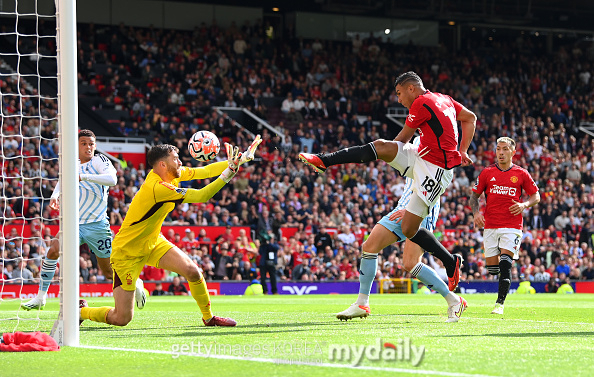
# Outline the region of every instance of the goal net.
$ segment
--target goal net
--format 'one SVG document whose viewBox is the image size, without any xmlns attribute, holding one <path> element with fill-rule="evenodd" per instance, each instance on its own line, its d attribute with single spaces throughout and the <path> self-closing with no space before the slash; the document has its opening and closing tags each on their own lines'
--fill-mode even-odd
<svg viewBox="0 0 594 377">
<path fill-rule="evenodd" d="M 0 76 L 0 162 L 2 166 L 0 209 L 1 213 L 0 260 L 0 332 L 27 331 L 50 331 L 59 316 L 56 337 L 61 344 L 78 345 L 78 299 L 78 155 L 76 111 L 76 53 L 75 2 L 33 0 L 25 1 L 11 0 L 0 2 Z M 54 238 L 61 239 L 61 249 L 70 251 L 65 255 L 60 251 L 59 270 L 54 286 L 48 294 L 49 300 L 44 310 L 25 311 L 20 305 L 37 294 L 42 260 Z M 62 200 L 60 211 L 52 210 L 49 206 L 51 193 L 61 179 L 61 196 L 72 200 Z"/>
</svg>

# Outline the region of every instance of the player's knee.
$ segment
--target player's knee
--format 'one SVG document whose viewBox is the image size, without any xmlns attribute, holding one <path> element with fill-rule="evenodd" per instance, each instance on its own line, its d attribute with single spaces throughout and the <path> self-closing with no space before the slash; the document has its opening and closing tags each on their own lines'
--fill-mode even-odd
<svg viewBox="0 0 594 377">
<path fill-rule="evenodd" d="M 370 243 L 367 241 L 366 241 L 361 245 L 362 252 L 376 254 L 380 251 L 378 250 L 376 250 L 374 246 Z"/>
<path fill-rule="evenodd" d="M 393 142 L 383 139 L 379 139 L 372 142 L 374 146 L 379 159 L 389 162 L 393 161 L 397 154 L 398 150 L 397 145 Z"/>
<path fill-rule="evenodd" d="M 111 324 L 115 326 L 125 326 L 129 323 L 130 323 L 133 317 L 133 312 L 131 313 L 118 313 L 111 318 L 109 319 Z"/>
<path fill-rule="evenodd" d="M 418 260 L 408 259 L 404 259 L 403 262 L 403 268 L 408 272 L 412 271 L 414 267 L 418 264 Z"/>
<path fill-rule="evenodd" d="M 57 247 L 56 246 L 55 248 L 53 243 L 48 252 L 46 256 L 48 259 L 55 260 L 59 258 L 59 243 Z"/>
<path fill-rule="evenodd" d="M 192 263 L 186 270 L 185 278 L 190 282 L 194 282 L 199 281 L 202 277 L 202 273 L 201 275 L 200 271 L 196 265 Z"/>
</svg>

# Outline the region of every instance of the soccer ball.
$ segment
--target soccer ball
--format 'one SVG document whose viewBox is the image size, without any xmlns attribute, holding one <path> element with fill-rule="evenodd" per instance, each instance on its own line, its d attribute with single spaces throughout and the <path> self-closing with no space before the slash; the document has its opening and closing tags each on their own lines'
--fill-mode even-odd
<svg viewBox="0 0 594 377">
<path fill-rule="evenodd" d="M 220 151 L 220 144 L 219 140 L 215 134 L 209 131 L 198 131 L 191 137 L 188 143 L 188 149 L 191 156 L 198 161 L 205 162 L 213 160 Z"/>
</svg>

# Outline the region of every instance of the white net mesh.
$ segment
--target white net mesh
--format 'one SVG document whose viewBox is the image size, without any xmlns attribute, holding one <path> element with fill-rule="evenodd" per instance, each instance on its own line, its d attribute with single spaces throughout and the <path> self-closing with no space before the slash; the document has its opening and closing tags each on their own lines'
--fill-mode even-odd
<svg viewBox="0 0 594 377">
<path fill-rule="evenodd" d="M 2 166 L 0 211 L 2 236 L 0 242 L 0 331 L 18 331 L 48 330 L 57 316 L 58 304 L 42 312 L 38 310 L 26 311 L 20 308 L 21 304 L 35 296 L 38 290 L 42 259 L 46 254 L 52 238 L 58 234 L 58 212 L 51 210 L 48 206 L 52 191 L 58 179 L 58 101 L 57 97 L 56 18 L 53 4 L 46 2 L 41 8 L 36 1 L 3 1 L 0 5 L 0 121 L 0 162 Z M 58 289 L 54 286 L 48 294 L 49 298 L 55 297 Z M 57 282 L 58 272 L 53 280 Z"/>
</svg>

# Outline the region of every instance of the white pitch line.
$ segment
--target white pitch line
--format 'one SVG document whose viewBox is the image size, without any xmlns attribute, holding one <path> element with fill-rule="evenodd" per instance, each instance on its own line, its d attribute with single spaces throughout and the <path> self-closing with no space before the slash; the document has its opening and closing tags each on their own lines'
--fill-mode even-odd
<svg viewBox="0 0 594 377">
<path fill-rule="evenodd" d="M 460 373 L 415 369 L 393 368 L 366 366 L 355 366 L 342 364 L 322 363 L 276 359 L 252 358 L 227 355 L 207 355 L 195 353 L 185 353 L 168 351 L 156 350 L 133 349 L 114 347 L 107 347 L 87 345 L 81 345 L 77 348 L 105 350 L 122 351 L 157 354 L 162 354 L 174 356 L 192 356 L 197 357 L 241 361 L 247 361 L 265 363 L 270 363 L 288 365 L 299 365 L 334 368 L 344 368 L 358 370 L 366 370 L 392 372 L 411 374 L 417 374 L 443 376 L 458 377 L 499 377 L 489 375 Z"/>
</svg>

